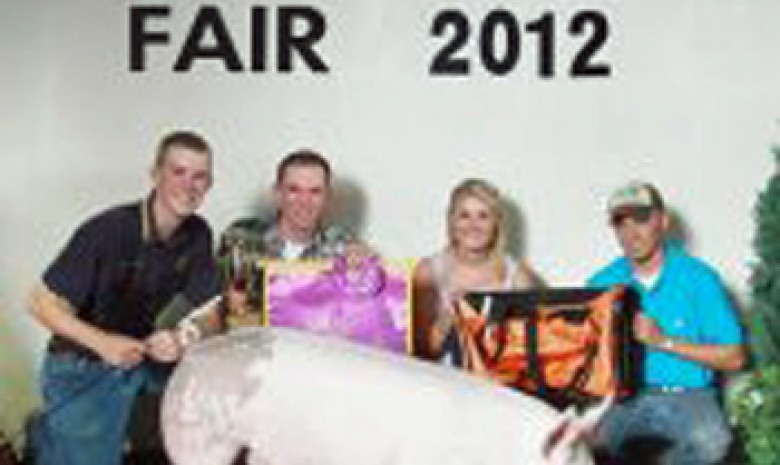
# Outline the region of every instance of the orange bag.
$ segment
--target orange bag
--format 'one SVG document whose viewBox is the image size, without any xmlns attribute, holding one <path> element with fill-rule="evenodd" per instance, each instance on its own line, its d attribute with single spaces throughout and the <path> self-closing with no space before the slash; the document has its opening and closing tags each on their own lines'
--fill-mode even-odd
<svg viewBox="0 0 780 465">
<path fill-rule="evenodd" d="M 623 286 L 607 290 L 587 289 L 550 289 L 542 291 L 525 291 L 477 292 L 468 294 L 461 303 L 463 346 L 468 369 L 486 374 L 502 383 L 544 397 L 557 405 L 615 394 L 619 397 L 631 391 L 634 365 L 631 358 L 630 319 Z"/>
</svg>

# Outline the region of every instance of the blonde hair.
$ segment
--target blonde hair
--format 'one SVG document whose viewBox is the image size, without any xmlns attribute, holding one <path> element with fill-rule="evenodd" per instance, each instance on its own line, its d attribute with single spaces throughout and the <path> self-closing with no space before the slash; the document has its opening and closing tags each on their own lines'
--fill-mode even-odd
<svg viewBox="0 0 780 465">
<path fill-rule="evenodd" d="M 462 181 L 451 191 L 449 201 L 447 216 L 447 234 L 449 247 L 454 247 L 453 221 L 455 212 L 458 204 L 465 198 L 475 198 L 486 204 L 496 220 L 495 232 L 490 245 L 490 255 L 497 257 L 502 256 L 506 245 L 506 228 L 504 211 L 502 199 L 498 189 L 489 182 L 483 179 L 475 178 L 469 178 Z"/>
</svg>

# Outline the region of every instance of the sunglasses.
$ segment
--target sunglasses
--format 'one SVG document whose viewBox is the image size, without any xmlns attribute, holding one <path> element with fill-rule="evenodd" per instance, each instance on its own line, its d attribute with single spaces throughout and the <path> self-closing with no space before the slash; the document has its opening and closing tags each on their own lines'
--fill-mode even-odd
<svg viewBox="0 0 780 465">
<path fill-rule="evenodd" d="M 612 227 L 619 227 L 626 219 L 630 218 L 634 223 L 643 224 L 647 223 L 650 219 L 654 210 L 652 207 L 635 207 L 621 210 L 610 215 L 609 222 Z"/>
</svg>

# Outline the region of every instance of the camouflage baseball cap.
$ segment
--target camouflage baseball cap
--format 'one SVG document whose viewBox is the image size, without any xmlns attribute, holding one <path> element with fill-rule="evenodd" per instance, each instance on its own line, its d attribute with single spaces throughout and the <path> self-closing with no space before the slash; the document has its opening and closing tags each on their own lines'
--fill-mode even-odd
<svg viewBox="0 0 780 465">
<path fill-rule="evenodd" d="M 664 203 L 658 190 L 652 185 L 646 182 L 640 181 L 632 181 L 627 184 L 616 189 L 610 197 L 607 206 L 608 213 L 611 215 L 629 210 L 634 210 L 641 209 L 651 210 L 655 209 L 660 210 L 664 210 Z"/>
</svg>

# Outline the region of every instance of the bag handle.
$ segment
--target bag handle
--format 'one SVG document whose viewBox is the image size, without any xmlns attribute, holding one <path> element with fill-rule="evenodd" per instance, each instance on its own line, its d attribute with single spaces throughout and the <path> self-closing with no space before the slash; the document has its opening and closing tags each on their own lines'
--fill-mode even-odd
<svg viewBox="0 0 780 465">
<path fill-rule="evenodd" d="M 576 393 L 583 392 L 585 386 L 590 379 L 593 372 L 593 367 L 600 348 L 598 343 L 601 335 L 601 328 L 595 322 L 593 318 L 589 315 L 586 320 L 586 324 L 594 330 L 587 346 L 587 352 L 586 357 L 582 364 L 578 367 L 568 386 L 563 389 L 563 396 L 571 396 Z"/>
</svg>

